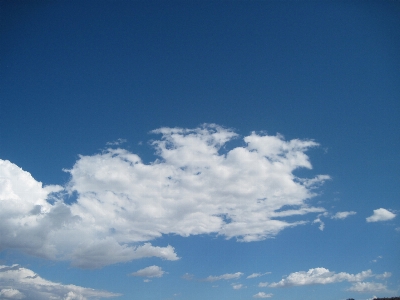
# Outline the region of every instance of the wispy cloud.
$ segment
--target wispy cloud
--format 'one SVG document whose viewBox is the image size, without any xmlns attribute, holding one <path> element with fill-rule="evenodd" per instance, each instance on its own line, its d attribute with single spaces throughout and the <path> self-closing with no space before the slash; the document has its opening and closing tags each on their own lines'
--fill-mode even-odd
<svg viewBox="0 0 400 300">
<path fill-rule="evenodd" d="M 386 293 L 390 291 L 387 288 L 387 286 L 381 283 L 369 282 L 355 282 L 357 283 L 353 283 L 351 287 L 347 290 L 350 291 L 351 291 L 363 293 L 373 293 L 377 292 Z"/>
<path fill-rule="evenodd" d="M 114 297 L 120 296 L 120 294 L 110 293 L 110 292 L 81 287 L 74 285 L 66 285 L 49 281 L 41 277 L 30 269 L 23 268 L 18 265 L 7 266 L 1 265 L 0 268 L 0 299 L 26 299 L 28 298 L 33 300 L 52 299 L 94 299 Z"/>
<path fill-rule="evenodd" d="M 352 215 L 354 215 L 357 213 L 354 211 L 345 211 L 341 212 L 338 212 L 330 218 L 335 219 L 344 219 Z"/>
<path fill-rule="evenodd" d="M 390 220 L 396 217 L 396 214 L 393 213 L 388 210 L 383 208 L 378 208 L 380 209 L 373 210 L 373 215 L 367 218 L 366 219 L 367 222 L 374 222 L 385 221 Z"/>
<path fill-rule="evenodd" d="M 113 146 L 122 144 L 127 142 L 127 140 L 125 139 L 120 138 L 115 141 L 111 142 L 107 142 L 106 145 L 108 145 Z"/>
<path fill-rule="evenodd" d="M 293 175 L 293 171 L 299 168 L 312 168 L 305 152 L 308 148 L 318 146 L 314 141 L 297 139 L 286 141 L 280 136 L 270 136 L 253 133 L 243 138 L 246 145 L 222 152 L 220 148 L 229 141 L 239 136 L 233 131 L 214 124 L 209 124 L 194 129 L 172 128 L 162 128 L 152 132 L 162 135 L 161 139 L 151 141 L 159 158 L 150 164 L 144 164 L 139 156 L 123 149 L 112 149 L 90 156 L 82 156 L 68 172 L 72 178 L 64 187 L 53 185 L 44 187 L 28 173 L 9 161 L 0 160 L 0 233 L 2 237 L 2 247 L 17 249 L 29 254 L 54 259 L 70 260 L 75 267 L 94 268 L 151 256 L 172 260 L 179 259 L 172 246 L 155 247 L 147 242 L 166 234 L 176 234 L 186 237 L 192 235 L 216 233 L 229 239 L 234 237 L 243 242 L 259 241 L 276 235 L 284 229 L 307 223 L 308 220 L 286 221 L 285 217 L 325 212 L 324 208 L 309 206 L 309 199 L 316 195 L 315 188 L 330 177 L 323 174 L 310 179 L 299 178 Z M 76 202 L 66 205 L 61 198 L 65 192 L 77 194 Z"/>
<path fill-rule="evenodd" d="M 250 279 L 259 277 L 269 274 L 271 274 L 271 272 L 267 272 L 263 273 L 254 273 L 248 276 L 247 275 L 247 279 Z"/>
<path fill-rule="evenodd" d="M 153 265 L 137 271 L 130 274 L 132 276 L 146 277 L 151 278 L 158 277 L 162 277 L 164 273 L 166 273 L 167 272 L 163 271 L 161 267 L 154 265 Z"/>
<path fill-rule="evenodd" d="M 263 292 L 260 292 L 258 293 L 254 295 L 253 294 L 253 298 L 269 298 L 273 296 L 274 295 L 270 293 L 268 294 L 267 294 Z"/>
<path fill-rule="evenodd" d="M 243 274 L 244 273 L 238 272 L 234 273 L 228 273 L 218 276 L 209 276 L 202 281 L 207 281 L 212 282 L 220 280 L 227 280 L 236 279 L 240 278 Z"/>
</svg>

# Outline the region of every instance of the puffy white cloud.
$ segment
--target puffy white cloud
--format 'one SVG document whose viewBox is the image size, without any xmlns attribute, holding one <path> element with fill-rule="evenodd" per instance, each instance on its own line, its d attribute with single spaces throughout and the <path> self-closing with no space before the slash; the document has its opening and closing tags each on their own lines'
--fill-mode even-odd
<svg viewBox="0 0 400 300">
<path fill-rule="evenodd" d="M 59 283 L 55 283 L 42 278 L 37 274 L 31 270 L 16 265 L 8 266 L 0 265 L 0 299 L 29 299 L 36 300 L 49 299 L 80 300 L 106 298 L 120 296 L 120 294 L 110 293 L 110 292 L 81 287 L 74 285 L 64 285 Z"/>
<path fill-rule="evenodd" d="M 326 284 L 340 282 L 345 281 L 354 282 L 358 282 L 363 280 L 366 278 L 373 276 L 371 269 L 357 274 L 351 274 L 343 272 L 338 273 L 332 272 L 327 269 L 323 268 L 313 268 L 315 269 L 310 269 L 306 272 L 302 271 L 292 273 L 288 276 L 280 281 L 276 283 L 272 283 L 268 286 L 273 287 L 284 287 L 299 286 L 317 284 Z"/>
<path fill-rule="evenodd" d="M 380 209 L 373 210 L 373 215 L 367 218 L 366 219 L 367 222 L 372 222 L 385 221 L 390 220 L 396 217 L 396 214 L 393 213 L 383 208 L 378 208 Z"/>
<path fill-rule="evenodd" d="M 353 283 L 351 287 L 347 290 L 363 293 L 369 293 L 380 292 L 385 293 L 383 292 L 388 292 L 387 286 L 383 284 L 379 283 L 371 282 L 355 282 L 357 283 Z"/>
<path fill-rule="evenodd" d="M 162 277 L 164 273 L 166 273 L 167 272 L 163 271 L 161 267 L 154 265 L 153 265 L 137 271 L 130 274 L 132 276 L 148 277 L 151 278 L 158 277 Z"/>
<path fill-rule="evenodd" d="M 286 142 L 281 136 L 270 136 L 253 133 L 244 138 L 244 145 L 228 150 L 224 148 L 227 142 L 239 136 L 231 130 L 213 124 L 193 129 L 161 128 L 152 133 L 163 135 L 161 139 L 151 142 L 160 158 L 149 164 L 144 164 L 139 156 L 123 149 L 109 149 L 101 153 L 89 156 L 81 156 L 69 171 L 71 178 L 62 193 L 77 193 L 77 201 L 67 205 L 62 202 L 61 186 L 43 186 L 27 172 L 8 161 L 0 160 L 0 250 L 7 248 L 18 249 L 26 253 L 53 259 L 71 260 L 73 265 L 86 268 L 93 268 L 150 256 L 171 260 L 178 259 L 173 247 L 154 247 L 147 243 L 142 244 L 166 234 L 177 234 L 183 236 L 213 233 L 246 242 L 262 240 L 276 235 L 283 229 L 307 223 L 307 220 L 285 221 L 286 217 L 325 212 L 323 208 L 309 206 L 309 199 L 316 195 L 315 188 L 330 177 L 325 175 L 320 175 L 310 179 L 299 178 L 293 175 L 293 171 L 299 168 L 312 168 L 305 152 L 308 148 L 318 146 L 314 141 L 295 139 Z"/>
<path fill-rule="evenodd" d="M 246 277 L 248 278 L 246 279 L 250 279 L 260 277 L 264 275 L 271 274 L 271 272 L 268 272 L 264 273 L 254 273 Z"/>
<path fill-rule="evenodd" d="M 274 295 L 270 293 L 268 294 L 267 294 L 263 292 L 260 292 L 258 293 L 254 295 L 253 294 L 253 298 L 269 298 L 273 296 Z"/>
<path fill-rule="evenodd" d="M 354 215 L 357 213 L 353 211 L 346 211 L 342 212 L 338 212 L 330 218 L 335 219 L 344 219 L 348 217 L 349 216 Z"/>
<path fill-rule="evenodd" d="M 214 281 L 223 280 L 227 280 L 236 279 L 240 278 L 243 274 L 244 273 L 238 272 L 234 273 L 229 273 L 218 276 L 209 276 L 203 280 L 205 281 L 214 282 Z"/>
</svg>

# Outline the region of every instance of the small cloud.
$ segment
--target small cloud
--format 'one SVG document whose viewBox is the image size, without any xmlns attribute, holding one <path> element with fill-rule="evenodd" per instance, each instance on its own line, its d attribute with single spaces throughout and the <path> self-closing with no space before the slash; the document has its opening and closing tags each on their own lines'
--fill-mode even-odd
<svg viewBox="0 0 400 300">
<path fill-rule="evenodd" d="M 318 223 L 320 224 L 319 228 L 322 232 L 324 230 L 325 224 L 319 217 L 312 222 L 314 223 Z"/>
<path fill-rule="evenodd" d="M 380 259 L 382 259 L 382 256 L 378 256 L 377 258 L 371 261 L 371 262 L 375 263 Z"/>
<path fill-rule="evenodd" d="M 233 289 L 238 290 L 244 287 L 243 284 L 231 284 Z"/>
<path fill-rule="evenodd" d="M 378 208 L 380 209 L 373 210 L 373 215 L 367 218 L 366 219 L 367 222 L 372 222 L 385 221 L 390 220 L 396 217 L 396 214 L 393 213 L 383 208 Z"/>
<path fill-rule="evenodd" d="M 220 280 L 224 280 L 237 279 L 239 278 L 244 274 L 240 272 L 236 272 L 238 273 L 229 274 L 229 273 L 218 276 L 209 276 L 203 281 L 209 281 L 211 282 Z"/>
<path fill-rule="evenodd" d="M 271 274 L 271 272 L 267 272 L 265 273 L 254 273 L 248 276 L 247 275 L 247 279 L 256 278 L 264 275 Z"/>
<path fill-rule="evenodd" d="M 149 278 L 162 277 L 164 273 L 166 273 L 167 272 L 163 271 L 161 267 L 154 265 L 153 265 L 137 271 L 130 274 L 132 276 L 147 277 Z"/>
<path fill-rule="evenodd" d="M 122 144 L 128 141 L 125 139 L 120 138 L 115 141 L 111 142 L 107 142 L 106 145 L 108 145 L 113 146 Z"/>
<path fill-rule="evenodd" d="M 400 227 L 395 228 L 396 231 L 399 232 L 400 232 Z"/>
<path fill-rule="evenodd" d="M 254 295 L 253 294 L 253 298 L 269 298 L 273 296 L 273 294 L 269 293 L 271 294 L 267 294 L 263 292 L 260 292 L 258 293 Z"/>
<path fill-rule="evenodd" d="M 267 287 L 269 283 L 267 282 L 260 282 L 258 285 L 258 287 Z"/>
<path fill-rule="evenodd" d="M 193 274 L 186 273 L 180 278 L 187 280 L 193 280 L 194 276 Z"/>
<path fill-rule="evenodd" d="M 143 282 L 147 283 L 152 281 L 149 279 L 145 279 L 144 278 Z"/>
<path fill-rule="evenodd" d="M 333 216 L 330 218 L 335 219 L 344 219 L 348 217 L 349 216 L 354 215 L 357 213 L 354 211 L 345 211 L 343 212 L 338 212 Z"/>
</svg>

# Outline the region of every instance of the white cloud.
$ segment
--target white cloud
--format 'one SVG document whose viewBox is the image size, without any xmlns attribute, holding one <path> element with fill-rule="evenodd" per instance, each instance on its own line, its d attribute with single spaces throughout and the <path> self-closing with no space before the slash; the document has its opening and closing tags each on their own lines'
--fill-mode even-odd
<svg viewBox="0 0 400 300">
<path fill-rule="evenodd" d="M 132 276 L 136 276 L 152 278 L 157 277 L 162 277 L 165 272 L 166 271 L 163 271 L 161 267 L 154 265 L 153 265 L 137 271 L 130 274 Z"/>
<path fill-rule="evenodd" d="M 31 270 L 16 265 L 8 266 L 0 265 L 0 299 L 30 299 L 34 300 L 49 299 L 53 299 L 78 300 L 106 298 L 120 296 L 120 294 L 111 293 L 106 291 L 95 290 L 74 285 L 65 285 L 49 281 L 42 278 L 37 274 Z"/>
<path fill-rule="evenodd" d="M 233 289 L 238 290 L 244 288 L 243 284 L 231 284 Z"/>
<path fill-rule="evenodd" d="M 115 141 L 111 142 L 107 142 L 106 145 L 119 145 L 127 142 L 127 140 L 125 139 L 120 138 Z"/>
<path fill-rule="evenodd" d="M 220 280 L 227 280 L 236 279 L 240 278 L 243 274 L 244 273 L 238 272 L 234 273 L 229 273 L 218 276 L 208 276 L 208 277 L 204 279 L 204 281 L 208 281 L 212 282 Z"/>
<path fill-rule="evenodd" d="M 247 279 L 255 278 L 260 277 L 264 275 L 271 274 L 271 272 L 268 272 L 264 273 L 254 273 L 248 276 L 247 275 Z"/>
<path fill-rule="evenodd" d="M 335 219 L 344 219 L 348 217 L 349 216 L 354 215 L 357 213 L 353 211 L 345 211 L 343 212 L 338 212 L 333 216 L 330 218 Z"/>
<path fill-rule="evenodd" d="M 269 293 L 271 294 L 267 294 L 263 292 L 260 292 L 258 293 L 254 295 L 253 294 L 253 298 L 269 298 L 273 296 L 273 294 Z"/>
<path fill-rule="evenodd" d="M 19 291 L 15 289 L 11 288 L 7 288 L 5 289 L 1 289 L 0 292 L 0 299 L 21 299 L 25 298 L 25 295 Z"/>
<path fill-rule="evenodd" d="M 284 287 L 299 286 L 317 284 L 326 284 L 340 282 L 345 281 L 354 282 L 358 282 L 363 280 L 366 278 L 373 276 L 371 269 L 357 274 L 351 274 L 343 272 L 338 273 L 332 272 L 327 269 L 323 268 L 313 268 L 315 269 L 310 269 L 306 272 L 302 271 L 292 273 L 288 276 L 280 281 L 276 283 L 272 283 L 268 286 L 273 287 Z"/>
<path fill-rule="evenodd" d="M 378 208 L 380 209 L 373 210 L 373 215 L 367 218 L 366 219 L 367 222 L 372 222 L 385 221 L 390 220 L 396 217 L 396 214 L 393 213 L 383 208 Z"/>
<path fill-rule="evenodd" d="M 163 135 L 161 139 L 151 142 L 160 157 L 152 163 L 144 164 L 138 156 L 123 149 L 112 149 L 90 156 L 82 156 L 69 171 L 71 179 L 60 194 L 62 187 L 53 185 L 44 187 L 27 172 L 8 161 L 0 160 L 0 234 L 2 238 L 0 249 L 17 249 L 26 253 L 52 259 L 70 260 L 75 267 L 94 268 L 144 257 L 154 256 L 170 260 L 179 259 L 172 246 L 154 247 L 147 243 L 142 244 L 166 234 L 177 234 L 183 236 L 213 233 L 246 242 L 262 240 L 276 235 L 284 229 L 307 223 L 307 219 L 295 222 L 285 221 L 285 217 L 325 212 L 324 208 L 309 206 L 309 199 L 315 196 L 315 188 L 330 177 L 324 175 L 309 179 L 297 178 L 292 172 L 299 168 L 312 168 L 305 152 L 308 148 L 318 146 L 314 141 L 295 139 L 286 142 L 281 136 L 270 136 L 253 133 L 243 138 L 246 145 L 229 150 L 220 151 L 228 141 L 238 136 L 232 131 L 213 124 L 194 129 L 162 128 L 152 132 Z M 76 202 L 67 205 L 62 202 L 62 192 L 78 194 Z"/>
<path fill-rule="evenodd" d="M 369 293 L 380 292 L 385 293 L 383 292 L 388 292 L 387 286 L 383 284 L 379 283 L 371 282 L 355 282 L 357 283 L 353 283 L 351 287 L 347 290 L 351 291 L 365 293 Z"/>
<path fill-rule="evenodd" d="M 266 287 L 270 284 L 267 282 L 260 282 L 258 285 L 258 287 Z"/>
</svg>

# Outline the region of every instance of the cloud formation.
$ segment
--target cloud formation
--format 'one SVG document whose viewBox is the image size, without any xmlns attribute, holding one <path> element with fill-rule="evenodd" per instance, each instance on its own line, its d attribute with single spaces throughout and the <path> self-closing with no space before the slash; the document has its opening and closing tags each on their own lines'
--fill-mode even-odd
<svg viewBox="0 0 400 300">
<path fill-rule="evenodd" d="M 154 265 L 153 265 L 137 271 L 130 274 L 132 276 L 136 276 L 152 278 L 157 277 L 162 277 L 164 273 L 166 273 L 167 272 L 163 271 L 161 267 Z"/>
<path fill-rule="evenodd" d="M 380 209 L 373 210 L 373 215 L 367 218 L 366 219 L 367 222 L 372 222 L 385 221 L 390 220 L 396 217 L 396 214 L 393 213 L 383 208 L 378 208 Z"/>
<path fill-rule="evenodd" d="M 33 300 L 52 299 L 80 300 L 105 298 L 121 296 L 119 294 L 111 293 L 106 291 L 102 291 L 73 285 L 65 285 L 49 281 L 42 278 L 37 274 L 31 270 L 15 265 L 10 266 L 0 265 L 0 299 L 29 299 Z"/>
<path fill-rule="evenodd" d="M 330 177 L 325 175 L 320 175 L 310 179 L 296 177 L 292 172 L 299 168 L 312 168 L 305 150 L 319 145 L 313 141 L 295 139 L 286 142 L 281 136 L 271 136 L 254 133 L 243 138 L 244 145 L 229 150 L 225 148 L 228 141 L 239 137 L 234 131 L 212 124 L 193 129 L 163 128 L 153 131 L 162 138 L 151 142 L 159 158 L 149 164 L 144 164 L 139 156 L 123 149 L 109 149 L 101 153 L 89 156 L 81 156 L 69 171 L 71 179 L 64 187 L 53 185 L 44 187 L 28 173 L 9 161 L 0 160 L 0 250 L 8 248 L 17 249 L 29 254 L 54 259 L 70 260 L 72 265 L 85 268 L 94 268 L 151 256 L 172 260 L 179 259 L 172 246 L 156 247 L 147 242 L 167 234 L 176 234 L 186 237 L 192 235 L 215 233 L 229 239 L 234 238 L 246 242 L 263 240 L 276 235 L 284 229 L 307 223 L 308 219 L 297 221 L 285 221 L 286 217 L 325 212 L 324 208 L 310 206 L 309 200 L 316 195 L 315 188 Z M 76 203 L 65 204 L 62 198 L 65 193 L 77 193 Z"/>
</svg>

